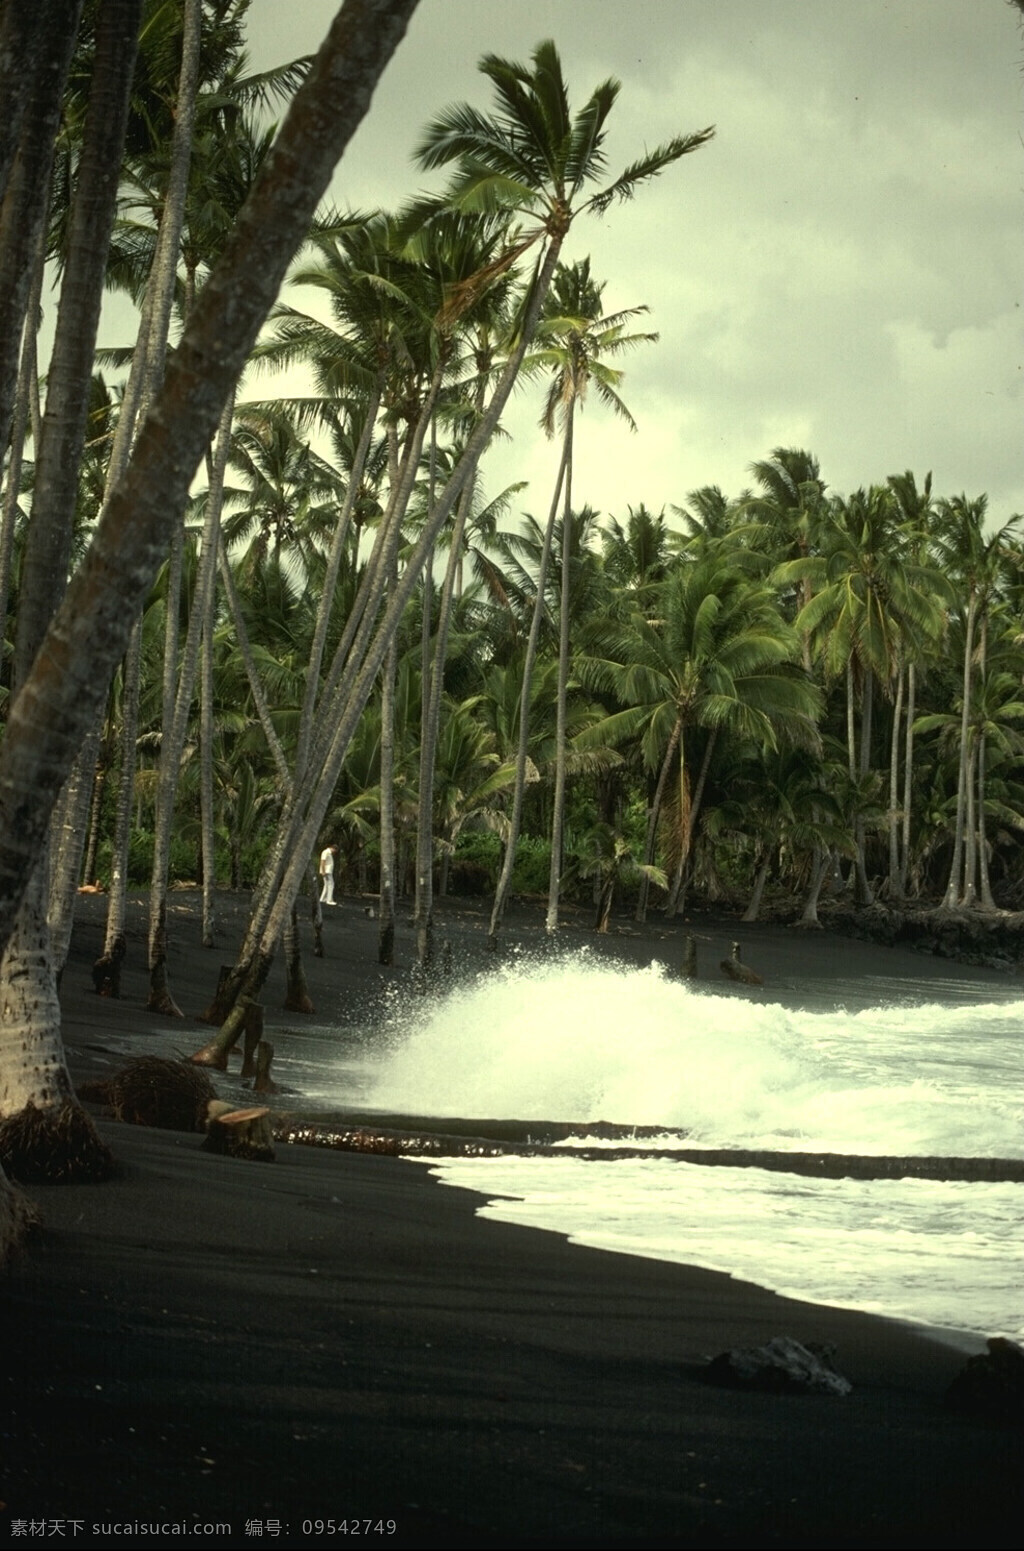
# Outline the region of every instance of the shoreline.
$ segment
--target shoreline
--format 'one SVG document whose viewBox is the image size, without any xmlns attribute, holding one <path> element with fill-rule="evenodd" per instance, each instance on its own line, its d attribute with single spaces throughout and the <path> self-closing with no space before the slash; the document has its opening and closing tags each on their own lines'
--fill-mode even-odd
<svg viewBox="0 0 1024 1551">
<path fill-rule="evenodd" d="M 964 1352 L 903 1321 L 787 1299 L 721 1272 L 576 1245 L 558 1232 L 493 1222 L 476 1214 L 481 1195 L 376 1155 L 281 1147 L 272 1166 L 211 1157 L 195 1135 L 99 1123 L 123 1165 L 123 1177 L 104 1185 L 36 1188 L 44 1232 L 0 1282 L 9 1369 L 1 1429 L 9 1446 L 0 1519 L 231 1519 L 231 1532 L 207 1544 L 248 1545 L 245 1524 L 276 1525 L 279 1545 L 338 1544 L 302 1523 L 350 1515 L 397 1520 L 391 1546 L 999 1546 L 1016 1544 L 1022 1500 L 1015 1431 L 947 1412 L 941 1401 Z M 107 1074 L 124 1049 L 166 1042 L 168 1024 L 141 1009 L 137 901 L 121 1003 L 96 998 L 88 980 L 103 903 L 86 901 L 61 993 L 74 1078 Z M 780 1333 L 832 1345 L 855 1391 L 845 1399 L 743 1393 L 710 1387 L 701 1377 L 705 1359 L 731 1346 L 753 1345 Z M 362 902 L 346 901 L 327 921 L 328 959 L 305 963 L 319 1023 L 377 1005 L 409 972 L 380 973 Z M 171 985 L 200 1004 L 212 988 L 220 958 L 181 938 L 196 901 L 172 896 Z M 684 933 L 628 931 L 603 943 L 571 921 L 560 946 L 592 945 L 635 963 L 672 959 Z M 778 968 L 828 957 L 842 939 L 777 941 L 784 928 L 743 929 Z M 457 901 L 444 921 L 460 963 L 472 967 L 481 911 Z M 886 951 L 855 943 L 838 949 L 846 973 L 884 973 Z M 266 994 L 268 1033 L 294 1024 L 273 981 Z M 515 917 L 508 943 L 543 947 L 543 926 Z M 206 1042 L 204 1024 L 174 1024 L 183 1052 Z M 123 1544 L 162 1544 L 162 1537 L 117 1535 Z M 407 954 L 412 932 L 401 924 L 398 952 Z"/>
</svg>

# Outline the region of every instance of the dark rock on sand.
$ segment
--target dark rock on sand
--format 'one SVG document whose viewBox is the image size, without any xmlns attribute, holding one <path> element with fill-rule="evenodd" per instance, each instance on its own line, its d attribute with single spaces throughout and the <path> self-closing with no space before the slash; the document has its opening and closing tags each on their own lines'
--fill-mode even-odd
<svg viewBox="0 0 1024 1551">
<path fill-rule="evenodd" d="M 946 1405 L 955 1410 L 977 1416 L 984 1416 L 1021 1425 L 1024 1421 L 1024 1348 L 1005 1338 L 997 1337 L 987 1340 L 988 1353 L 972 1356 L 950 1386 L 946 1394 Z"/>
<path fill-rule="evenodd" d="M 777 1336 L 760 1347 L 725 1351 L 710 1362 L 705 1376 L 708 1381 L 734 1387 L 781 1393 L 809 1393 L 845 1396 L 852 1391 L 852 1383 L 835 1370 L 832 1362 L 833 1348 L 821 1346 L 806 1346 L 791 1337 Z"/>
</svg>

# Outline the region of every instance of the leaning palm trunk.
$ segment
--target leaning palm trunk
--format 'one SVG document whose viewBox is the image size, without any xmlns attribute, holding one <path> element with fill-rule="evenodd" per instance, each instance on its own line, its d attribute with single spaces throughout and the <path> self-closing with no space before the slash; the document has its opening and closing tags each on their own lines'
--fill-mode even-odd
<svg viewBox="0 0 1024 1551">
<path fill-rule="evenodd" d="M 512 805 L 502 867 L 495 894 L 489 929 L 488 945 L 491 950 L 496 950 L 514 867 L 521 824 L 528 765 L 530 701 L 533 675 L 544 609 L 544 595 L 556 517 L 568 465 L 569 447 L 564 443 L 558 474 L 545 532 L 538 572 L 536 594 L 523 668 L 516 769 Z"/>
<path fill-rule="evenodd" d="M 506 363 L 486 411 L 472 431 L 461 459 L 449 478 L 375 629 L 368 615 L 360 622 L 344 671 L 339 675 L 337 688 L 323 718 L 324 735 L 309 761 L 317 776 L 292 803 L 257 895 L 258 904 L 230 980 L 230 995 L 251 994 L 265 982 L 286 914 L 301 882 L 303 868 L 316 840 L 344 759 L 388 649 L 438 535 L 490 441 L 516 379 L 559 257 L 562 235 L 551 237 L 539 271 L 517 345 Z"/>
<path fill-rule="evenodd" d="M 569 644 L 571 563 L 571 512 L 574 399 L 567 406 L 565 430 L 562 554 L 559 619 L 559 650 L 556 704 L 555 780 L 554 784 L 548 902 L 545 927 L 550 936 L 557 931 L 564 839 L 564 819 L 566 784 L 566 745 L 569 660 Z"/>
</svg>

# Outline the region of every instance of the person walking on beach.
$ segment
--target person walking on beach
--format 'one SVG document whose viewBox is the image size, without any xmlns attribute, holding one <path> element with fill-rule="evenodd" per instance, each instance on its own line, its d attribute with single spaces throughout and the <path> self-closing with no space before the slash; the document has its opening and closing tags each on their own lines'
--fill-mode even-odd
<svg viewBox="0 0 1024 1551">
<path fill-rule="evenodd" d="M 332 906 L 336 904 L 334 897 L 334 872 L 335 858 L 339 848 L 335 845 L 328 845 L 321 852 L 319 862 L 319 872 L 322 882 L 320 897 L 320 903 Z"/>
</svg>

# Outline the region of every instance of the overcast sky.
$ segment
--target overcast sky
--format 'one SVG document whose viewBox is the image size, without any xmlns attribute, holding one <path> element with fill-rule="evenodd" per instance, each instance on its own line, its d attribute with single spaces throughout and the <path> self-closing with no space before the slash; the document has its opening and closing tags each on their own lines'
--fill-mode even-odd
<svg viewBox="0 0 1024 1551">
<path fill-rule="evenodd" d="M 577 435 L 575 498 L 619 518 L 641 501 L 656 511 L 708 483 L 736 496 L 749 482 L 748 465 L 781 445 L 815 452 L 828 485 L 844 493 L 910 467 L 920 480 L 932 469 L 936 494 L 988 494 L 997 521 L 1024 509 L 1021 424 L 1022 57 L 1019 13 L 1000 0 L 543 0 L 421 0 L 406 39 L 387 70 L 369 115 L 336 173 L 331 195 L 342 206 L 394 205 L 425 184 L 410 155 L 423 124 L 453 99 L 490 106 L 490 85 L 475 67 L 485 51 L 525 60 L 540 38 L 555 38 L 576 108 L 610 74 L 623 83 L 609 126 L 609 165 L 613 172 L 673 134 L 716 125 L 716 138 L 601 219 L 580 219 L 564 256 L 590 256 L 609 311 L 646 303 L 661 341 L 630 356 L 622 392 L 640 427 L 634 436 L 595 400 L 588 404 Z M 555 467 L 555 451 L 536 429 L 540 388 L 521 389 L 506 419 L 515 444 L 487 460 L 483 477 L 490 495 L 513 478 L 531 481 L 515 508 L 544 512 Z M 254 0 L 249 16 L 254 68 L 316 49 L 336 8 L 333 0 Z"/>
</svg>

